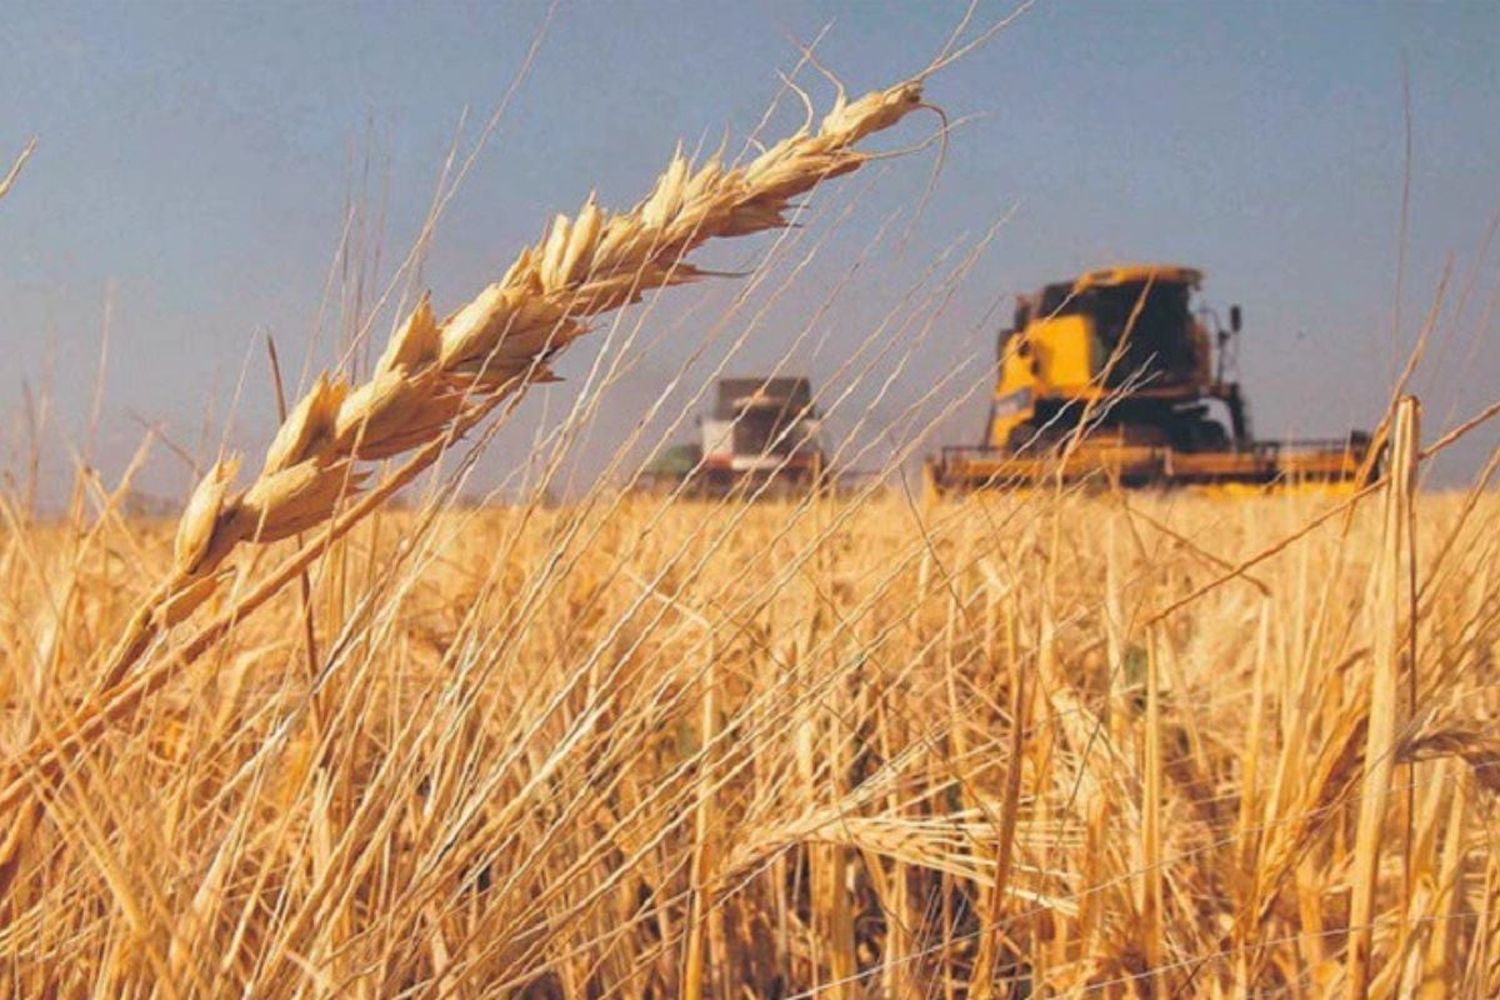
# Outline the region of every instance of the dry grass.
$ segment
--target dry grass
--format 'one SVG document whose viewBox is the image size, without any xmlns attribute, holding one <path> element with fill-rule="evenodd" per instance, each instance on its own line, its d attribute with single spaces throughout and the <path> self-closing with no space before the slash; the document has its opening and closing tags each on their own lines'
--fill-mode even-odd
<svg viewBox="0 0 1500 1000">
<path fill-rule="evenodd" d="M 373 516 L 337 545 L 311 596 L 327 649 L 317 677 L 306 675 L 296 597 L 285 593 L 180 675 L 131 720 L 69 758 L 63 781 L 38 783 L 47 807 L 6 870 L 0 937 L 7 995 L 428 995 L 648 996 L 929 995 L 964 994 L 988 915 L 996 996 L 1045 986 L 1066 995 L 1325 995 L 1343 982 L 1373 654 L 1370 626 L 1383 515 L 1364 503 L 1344 535 L 1339 519 L 1150 627 L 1142 624 L 1224 569 L 1293 532 L 1330 501 L 1287 497 L 1228 503 L 1185 497 L 1116 501 L 1112 497 L 991 497 L 919 511 L 894 498 L 717 507 L 662 501 Z M 1485 495 L 1467 518 L 1461 497 L 1425 497 L 1418 502 L 1418 713 L 1403 714 L 1372 884 L 1372 983 L 1385 995 L 1488 996 L 1496 986 L 1493 789 L 1497 617 L 1495 499 Z M 79 671 L 143 582 L 139 564 L 166 572 L 174 559 L 166 527 L 109 519 L 92 532 L 12 522 L 3 544 L 3 698 L 9 747 L 55 731 L 93 679 Z M 986 904 L 1001 837 L 1008 842 L 1003 900 Z"/>
</svg>

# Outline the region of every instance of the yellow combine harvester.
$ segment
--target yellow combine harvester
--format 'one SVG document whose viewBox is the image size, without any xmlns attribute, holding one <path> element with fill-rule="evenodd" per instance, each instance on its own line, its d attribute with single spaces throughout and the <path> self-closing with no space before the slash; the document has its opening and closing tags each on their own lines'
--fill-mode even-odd
<svg viewBox="0 0 1500 1000">
<path fill-rule="evenodd" d="M 1231 308 L 1227 330 L 1210 309 L 1194 309 L 1193 294 L 1203 281 L 1201 271 L 1172 265 L 1137 265 L 1091 271 L 1074 280 L 1047 285 L 1037 295 L 1018 297 L 1014 326 L 999 336 L 998 380 L 982 446 L 947 448 L 926 464 L 928 479 L 939 492 L 1091 481 L 1128 487 L 1244 484 L 1256 487 L 1310 484 L 1326 487 L 1352 484 L 1361 473 L 1370 449 L 1369 435 L 1357 431 L 1338 441 L 1256 442 L 1251 435 L 1247 406 L 1237 383 L 1224 378 L 1242 324 L 1238 305 Z"/>
</svg>

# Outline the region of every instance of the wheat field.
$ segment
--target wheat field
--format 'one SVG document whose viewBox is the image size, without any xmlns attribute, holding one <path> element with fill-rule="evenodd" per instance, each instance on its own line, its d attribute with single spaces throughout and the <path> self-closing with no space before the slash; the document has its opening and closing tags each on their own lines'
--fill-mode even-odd
<svg viewBox="0 0 1500 1000">
<path fill-rule="evenodd" d="M 1471 493 L 1420 493 L 1413 477 L 1456 433 L 1422 451 L 1409 396 L 1390 408 L 1386 472 L 1344 497 L 1292 492 L 1236 498 L 1072 488 L 937 499 L 907 483 L 900 454 L 858 490 L 799 498 L 703 500 L 594 487 L 576 499 L 468 506 L 454 499 L 491 427 L 601 315 L 712 273 L 688 262 L 703 243 L 785 229 L 809 191 L 870 161 L 865 142 L 925 105 L 921 77 L 834 106 L 741 164 L 678 153 L 639 205 L 557 217 L 499 280 L 443 318 L 420 296 L 371 365 L 335 367 L 303 383 L 246 485 L 227 451 L 204 465 L 175 520 L 129 513 L 132 467 L 111 485 L 82 463 L 60 516 L 33 503 L 35 467 L 11 470 L 0 498 L 0 993 L 12 997 L 433 997 L 624 998 L 1289 996 L 1493 997 L 1500 994 L 1500 855 L 1496 851 L 1500 508 L 1484 470 Z"/>
<path fill-rule="evenodd" d="M 589 505 L 377 514 L 339 542 L 314 576 L 306 606 L 290 588 L 51 776 L 27 772 L 3 882 L 4 992 L 19 996 L 970 996 L 987 933 L 993 995 L 1332 995 L 1343 979 L 1376 630 L 1383 628 L 1378 504 L 1338 515 L 1236 577 L 1232 570 L 1340 504 L 1323 498 L 986 497 L 922 507 L 885 493 L 860 498 L 748 505 L 614 497 Z M 1500 956 L 1500 868 L 1494 853 L 1497 606 L 1494 496 L 1426 496 L 1417 504 L 1417 712 L 1401 719 L 1375 892 L 1373 989 L 1380 995 L 1492 996 Z M 94 525 L 9 526 L 3 546 L 6 742 L 62 740 L 94 646 L 127 616 L 144 571 L 171 565 L 169 526 L 105 517 Z M 306 651 L 304 613 L 316 624 L 317 658 Z"/>
</svg>

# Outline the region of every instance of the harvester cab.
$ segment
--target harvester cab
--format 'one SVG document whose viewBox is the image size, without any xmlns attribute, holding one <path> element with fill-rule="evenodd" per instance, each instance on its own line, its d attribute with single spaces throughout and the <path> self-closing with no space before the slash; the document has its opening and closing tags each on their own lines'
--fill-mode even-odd
<svg viewBox="0 0 1500 1000">
<path fill-rule="evenodd" d="M 1247 406 L 1238 383 L 1229 379 L 1241 324 L 1240 307 L 1230 307 L 1228 327 L 1222 326 L 1216 313 L 1194 301 L 1203 278 L 1199 270 L 1173 265 L 1134 265 L 1092 271 L 1018 298 L 1013 325 L 998 336 L 997 381 L 982 444 L 976 448 L 950 448 L 928 465 L 929 476 L 940 490 L 1098 477 L 1128 486 L 1239 482 L 1265 485 L 1290 481 L 1344 482 L 1354 479 L 1368 441 L 1356 432 L 1346 441 L 1256 443 L 1251 434 Z"/>
<path fill-rule="evenodd" d="M 1014 327 L 1001 333 L 998 346 L 999 375 L 986 445 L 1018 451 L 1071 437 L 1081 420 L 1123 431 L 1132 443 L 1171 446 L 1187 450 L 1241 443 L 1248 433 L 1237 385 L 1224 382 L 1214 363 L 1205 316 L 1193 311 L 1191 297 L 1201 282 L 1201 273 L 1187 268 L 1158 266 L 1091 271 L 1074 281 L 1046 285 L 1037 295 L 1018 298 Z M 1229 330 L 1214 330 L 1220 359 L 1228 356 Z M 1209 413 L 1214 399 L 1223 404 L 1228 425 Z"/>
</svg>

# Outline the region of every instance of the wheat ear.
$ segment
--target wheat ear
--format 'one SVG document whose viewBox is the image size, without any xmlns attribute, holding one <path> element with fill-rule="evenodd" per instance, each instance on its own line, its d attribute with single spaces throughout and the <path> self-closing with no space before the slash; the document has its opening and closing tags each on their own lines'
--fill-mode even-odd
<svg viewBox="0 0 1500 1000">
<path fill-rule="evenodd" d="M 501 280 L 439 323 L 425 296 L 392 337 L 368 381 L 354 387 L 343 376 L 324 373 L 288 415 L 268 448 L 260 474 L 246 490 L 232 490 L 239 459 L 231 456 L 217 463 L 195 489 L 178 525 L 171 573 L 130 621 L 103 670 L 102 686 L 115 685 L 163 627 L 186 616 L 217 589 L 224 560 L 242 543 L 271 543 L 328 523 L 341 499 L 358 490 L 365 475 L 360 463 L 398 455 L 442 439 L 472 416 L 538 382 L 550 380 L 549 360 L 589 329 L 590 318 L 640 300 L 645 291 L 694 280 L 703 274 L 684 258 L 712 238 L 742 236 L 785 226 L 792 201 L 825 179 L 855 170 L 869 158 L 854 148 L 863 138 L 894 125 L 921 104 L 922 81 L 913 79 L 849 102 L 841 96 L 815 131 L 805 126 L 740 167 L 727 168 L 716 157 L 696 166 L 679 150 L 647 198 L 628 211 L 614 215 L 599 208 L 591 196 L 573 219 L 559 214 L 536 245 L 524 249 Z"/>
</svg>

